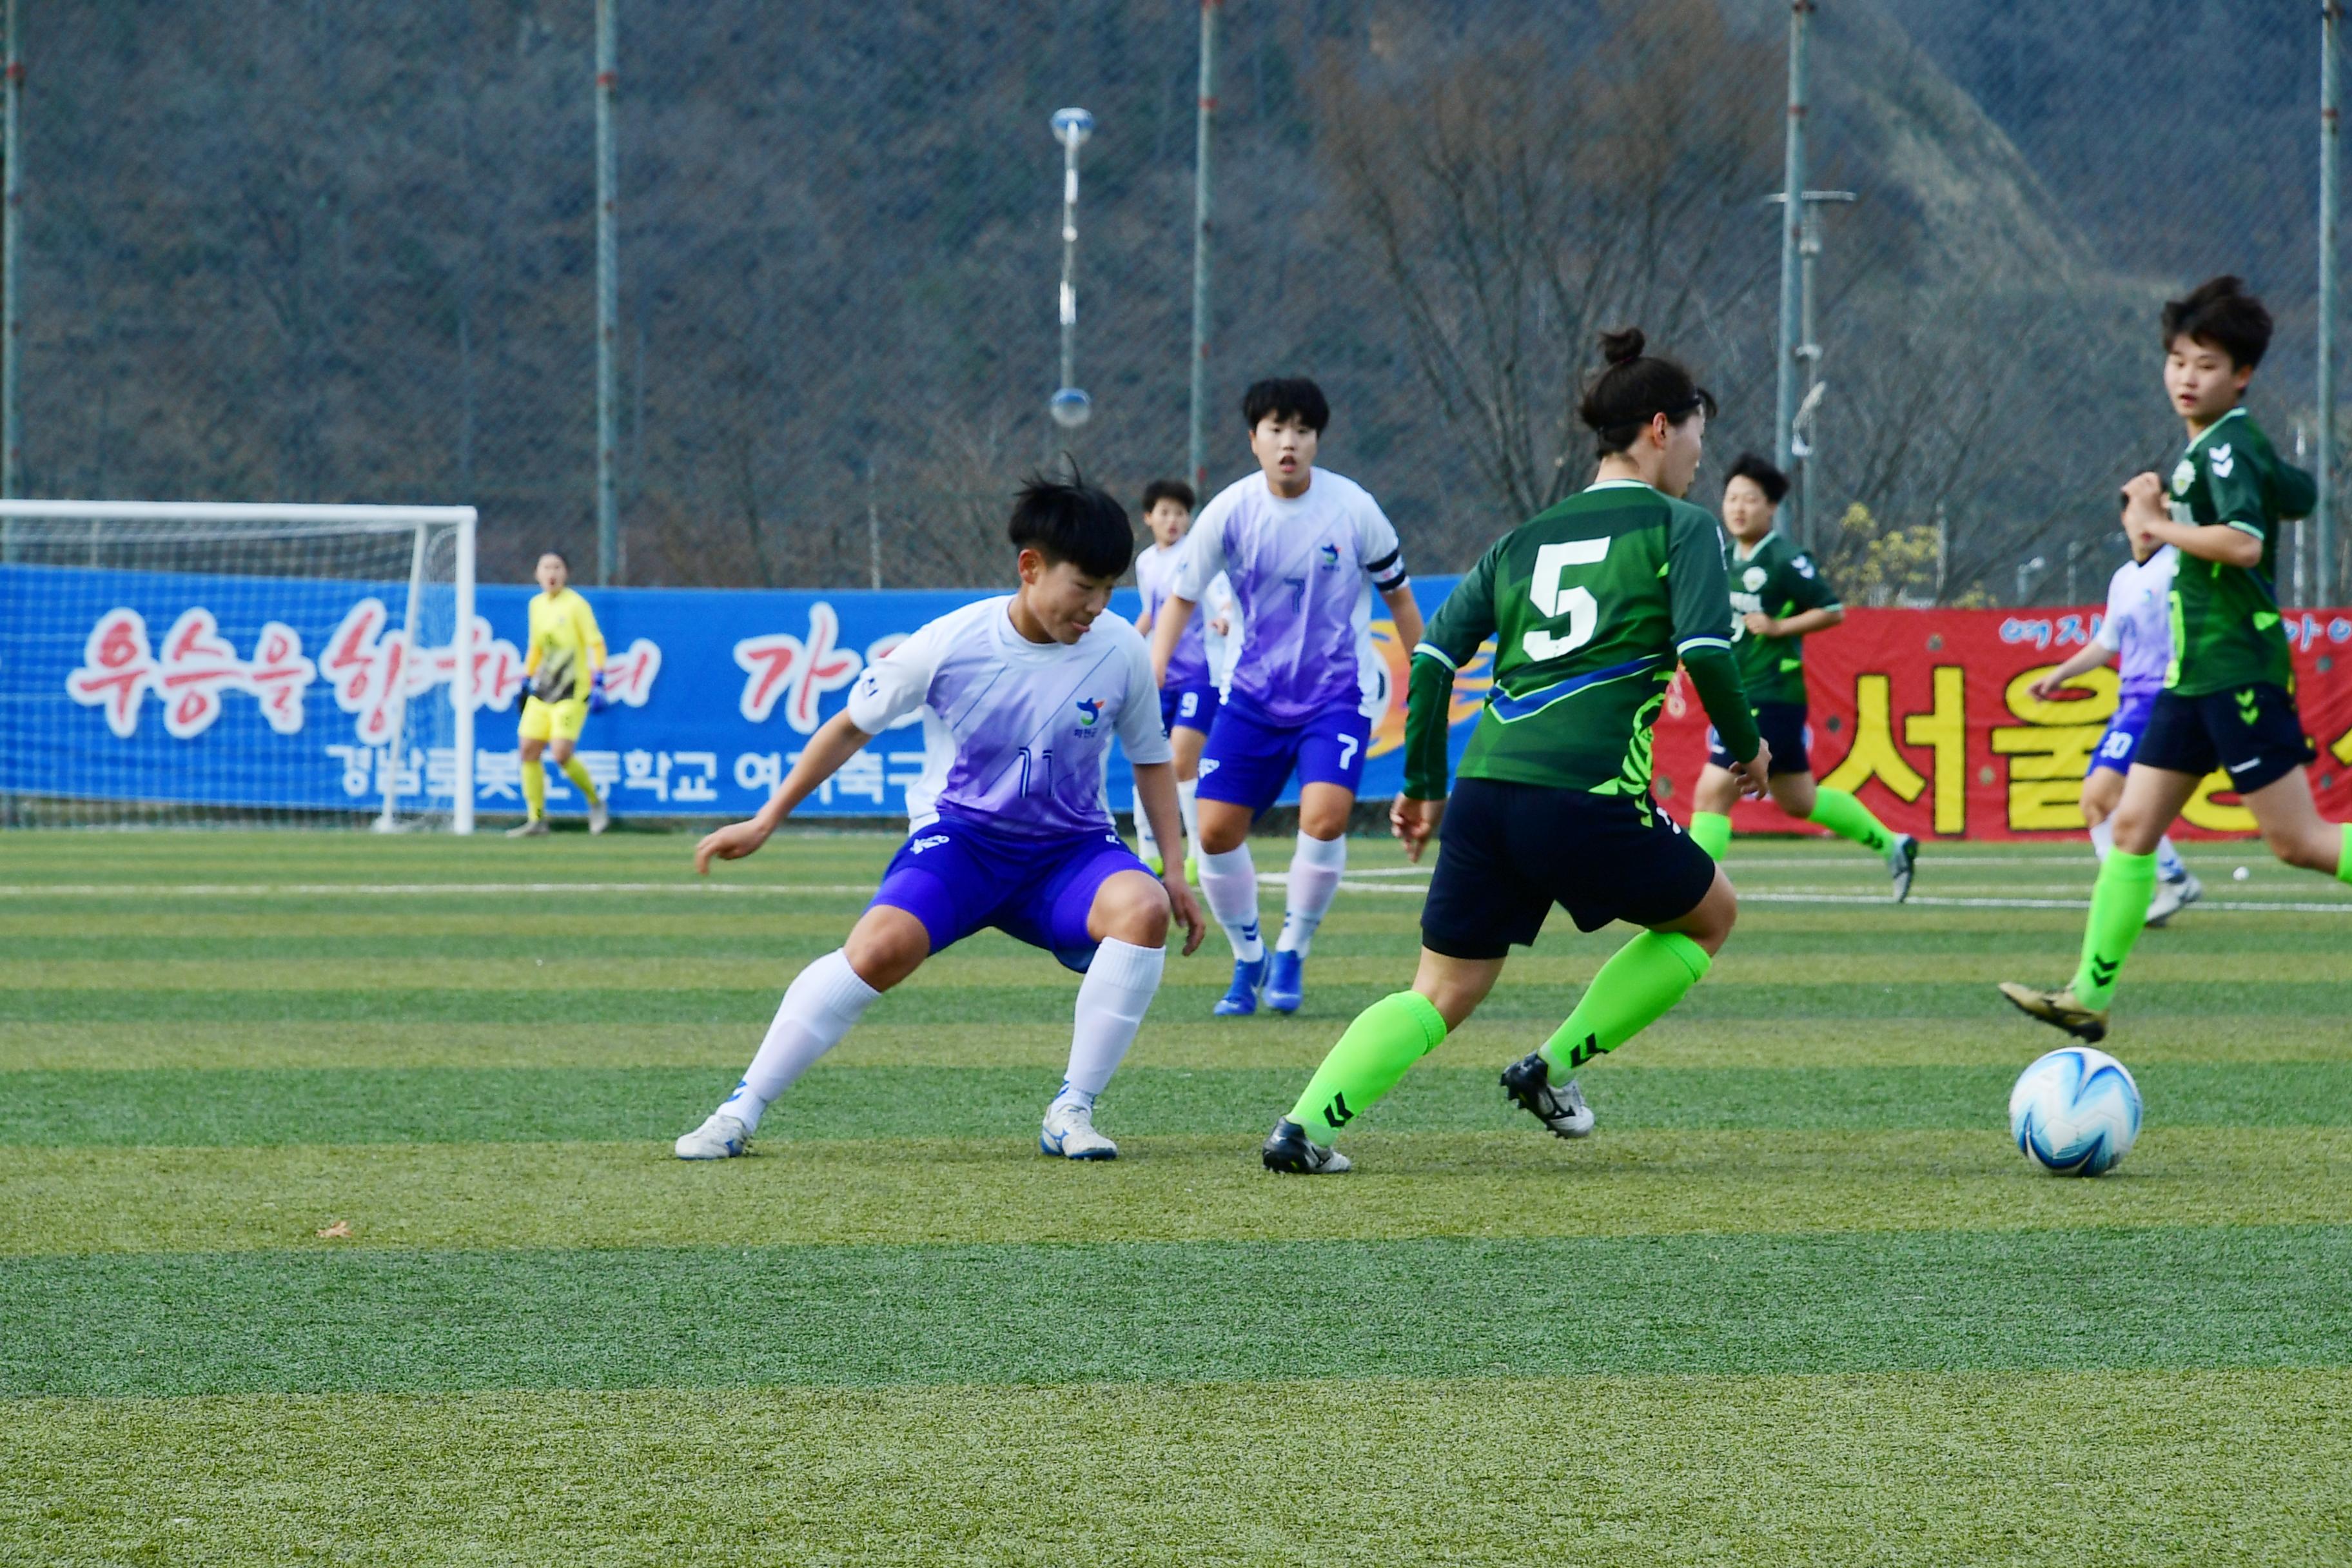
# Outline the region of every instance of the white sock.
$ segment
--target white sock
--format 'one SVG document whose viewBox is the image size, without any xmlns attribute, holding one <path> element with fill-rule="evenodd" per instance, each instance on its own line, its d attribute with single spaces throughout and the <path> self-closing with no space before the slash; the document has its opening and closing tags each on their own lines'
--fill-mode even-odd
<svg viewBox="0 0 2352 1568">
<path fill-rule="evenodd" d="M 1107 938 L 1098 946 L 1077 993 L 1071 1049 L 1066 1079 L 1054 1103 L 1074 1102 L 1090 1109 L 1128 1052 L 1162 977 L 1165 948 L 1146 948 Z"/>
<path fill-rule="evenodd" d="M 1200 834 L 1197 798 L 1198 782 L 1197 778 L 1178 781 L 1180 812 L 1189 853 L 1199 854 Z"/>
<path fill-rule="evenodd" d="M 858 976 L 840 949 L 804 967 L 788 989 L 759 1049 L 734 1092 L 718 1109 L 742 1121 L 747 1129 L 755 1129 L 766 1107 L 844 1037 L 879 994 Z"/>
<path fill-rule="evenodd" d="M 1160 852 L 1155 837 L 1139 790 L 1134 793 L 1134 817 L 1139 856 L 1148 861 Z"/>
<path fill-rule="evenodd" d="M 2160 878 L 2169 881 L 2181 880 L 2189 875 L 2188 869 L 2168 835 L 2160 837 L 2156 851 Z"/>
<path fill-rule="evenodd" d="M 1256 875 L 1246 842 L 1225 854 L 1202 854 L 1200 883 L 1203 898 L 1229 940 L 1237 961 L 1254 963 L 1265 955 L 1258 921 L 1258 894 Z"/>
<path fill-rule="evenodd" d="M 2112 819 L 2108 818 L 2090 826 L 2089 835 L 2095 858 L 2103 863 L 2113 848 L 2113 833 Z"/>
<path fill-rule="evenodd" d="M 1276 951 L 1297 952 L 1302 958 L 1311 952 L 1312 941 L 1330 904 L 1344 873 L 1348 853 L 1345 836 L 1329 840 L 1316 839 L 1302 831 L 1298 836 L 1289 871 L 1286 913 Z"/>
</svg>

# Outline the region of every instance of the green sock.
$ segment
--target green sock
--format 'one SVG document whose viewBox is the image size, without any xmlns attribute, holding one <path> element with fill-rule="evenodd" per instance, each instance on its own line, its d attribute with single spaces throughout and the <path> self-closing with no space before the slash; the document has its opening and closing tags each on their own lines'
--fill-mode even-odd
<svg viewBox="0 0 2352 1568">
<path fill-rule="evenodd" d="M 1866 806 L 1847 791 L 1824 787 L 1816 790 L 1816 805 L 1809 821 L 1884 857 L 1893 847 L 1894 837 Z"/>
<path fill-rule="evenodd" d="M 1443 1041 L 1448 1030 L 1434 1005 L 1417 993 L 1406 992 L 1385 996 L 1360 1014 L 1322 1061 L 1288 1118 L 1307 1130 L 1310 1137 L 1323 1142 L 1392 1089 L 1412 1064 Z"/>
<path fill-rule="evenodd" d="M 2352 884 L 2352 823 L 2347 823 L 2341 826 L 2342 847 L 2339 852 L 2339 859 L 2336 873 L 2336 879 Z"/>
<path fill-rule="evenodd" d="M 1571 1071 L 1598 1054 L 1614 1049 L 1665 1014 L 1712 966 L 1707 952 L 1689 937 L 1677 933 L 1643 931 L 1626 943 L 1598 972 L 1567 1021 L 1538 1050 L 1552 1068 Z"/>
<path fill-rule="evenodd" d="M 529 819 L 536 820 L 543 818 L 546 784 L 541 763 L 532 759 L 522 763 L 520 783 Z"/>
<path fill-rule="evenodd" d="M 2104 1009 L 2113 994 L 2122 968 L 2145 922 L 2157 879 L 2156 855 L 2129 853 L 2117 847 L 2103 861 L 2095 884 L 2078 970 L 2071 986 L 2074 998 L 2087 1007 Z"/>
<path fill-rule="evenodd" d="M 1701 811 L 1693 814 L 1688 828 L 1688 836 L 1715 860 L 1722 861 L 1732 836 L 1732 827 L 1729 816 L 1725 814 Z"/>
<path fill-rule="evenodd" d="M 597 804 L 599 797 L 591 775 L 583 762 L 575 755 L 562 764 L 562 772 L 582 793 L 591 805 Z"/>
</svg>

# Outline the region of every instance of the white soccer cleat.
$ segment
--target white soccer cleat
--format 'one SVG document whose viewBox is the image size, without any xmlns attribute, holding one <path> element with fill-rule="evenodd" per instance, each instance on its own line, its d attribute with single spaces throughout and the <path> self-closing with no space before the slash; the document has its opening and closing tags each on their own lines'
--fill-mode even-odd
<svg viewBox="0 0 2352 1568">
<path fill-rule="evenodd" d="M 750 1131 L 740 1119 L 723 1112 L 714 1112 L 699 1127 L 679 1137 L 675 1143 L 675 1156 L 681 1160 L 716 1160 L 739 1156 L 747 1152 Z"/>
<path fill-rule="evenodd" d="M 2203 889 L 2201 884 L 2192 872 L 2177 880 L 2160 880 L 2145 920 L 2147 926 L 2160 927 L 2183 908 L 2201 899 Z"/>
<path fill-rule="evenodd" d="M 588 829 L 591 835 L 602 835 L 609 828 L 611 818 L 608 804 L 601 797 L 590 805 L 588 813 Z"/>
<path fill-rule="evenodd" d="M 1076 1160 L 1108 1160 L 1118 1158 L 1117 1144 L 1098 1131 L 1092 1123 L 1090 1108 L 1074 1102 L 1058 1100 L 1047 1109 L 1041 1131 L 1039 1144 L 1042 1153 Z"/>
<path fill-rule="evenodd" d="M 511 839 L 549 836 L 550 828 L 543 818 L 530 818 L 520 826 L 507 830 L 504 837 Z"/>
</svg>

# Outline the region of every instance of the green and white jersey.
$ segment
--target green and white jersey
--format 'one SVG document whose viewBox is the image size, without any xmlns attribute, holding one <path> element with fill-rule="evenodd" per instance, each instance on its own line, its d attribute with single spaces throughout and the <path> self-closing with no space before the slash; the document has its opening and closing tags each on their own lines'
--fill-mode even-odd
<svg viewBox="0 0 2352 1568">
<path fill-rule="evenodd" d="M 1636 480 L 1608 480 L 1565 500 L 1500 539 L 1451 593 L 1415 651 L 1455 670 L 1471 660 L 1487 637 L 1497 638 L 1493 686 L 1460 768 L 1461 776 L 1646 798 L 1652 771 L 1652 727 L 1683 651 L 1727 647 L 1730 632 L 1719 532 L 1709 513 Z M 1418 799 L 1444 796 L 1444 751 L 1439 741 L 1433 758 L 1409 755 L 1407 794 Z"/>
<path fill-rule="evenodd" d="M 1759 637 L 1746 631 L 1745 616 L 1758 612 L 1780 620 L 1813 609 L 1843 609 L 1839 600 L 1811 558 L 1776 531 L 1768 534 L 1751 549 L 1727 538 L 1733 653 L 1741 681 L 1751 702 L 1806 703 L 1801 637 Z"/>
<path fill-rule="evenodd" d="M 2180 553 L 2170 598 L 2173 654 L 2165 686 L 2182 696 L 2203 695 L 2264 682 L 2293 689 L 2293 666 L 2276 597 L 2274 573 L 2280 521 L 2309 513 L 2316 498 L 2311 476 L 2284 462 L 2254 420 L 2241 407 L 2229 412 L 2189 443 L 2168 481 L 2168 510 L 2174 522 L 2186 525 L 2225 525 L 2251 534 L 2263 544 L 2258 566 L 2245 569 Z"/>
</svg>

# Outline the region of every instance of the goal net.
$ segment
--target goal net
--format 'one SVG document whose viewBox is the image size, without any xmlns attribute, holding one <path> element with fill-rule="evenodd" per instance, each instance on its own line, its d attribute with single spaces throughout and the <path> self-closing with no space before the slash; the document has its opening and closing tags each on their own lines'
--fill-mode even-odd
<svg viewBox="0 0 2352 1568">
<path fill-rule="evenodd" d="M 246 824 L 337 820 L 390 827 L 435 824 L 470 833 L 475 802 L 474 711 L 519 677 L 519 661 L 474 612 L 474 508 L 0 500 L 0 820 L 11 825 Z"/>
</svg>

